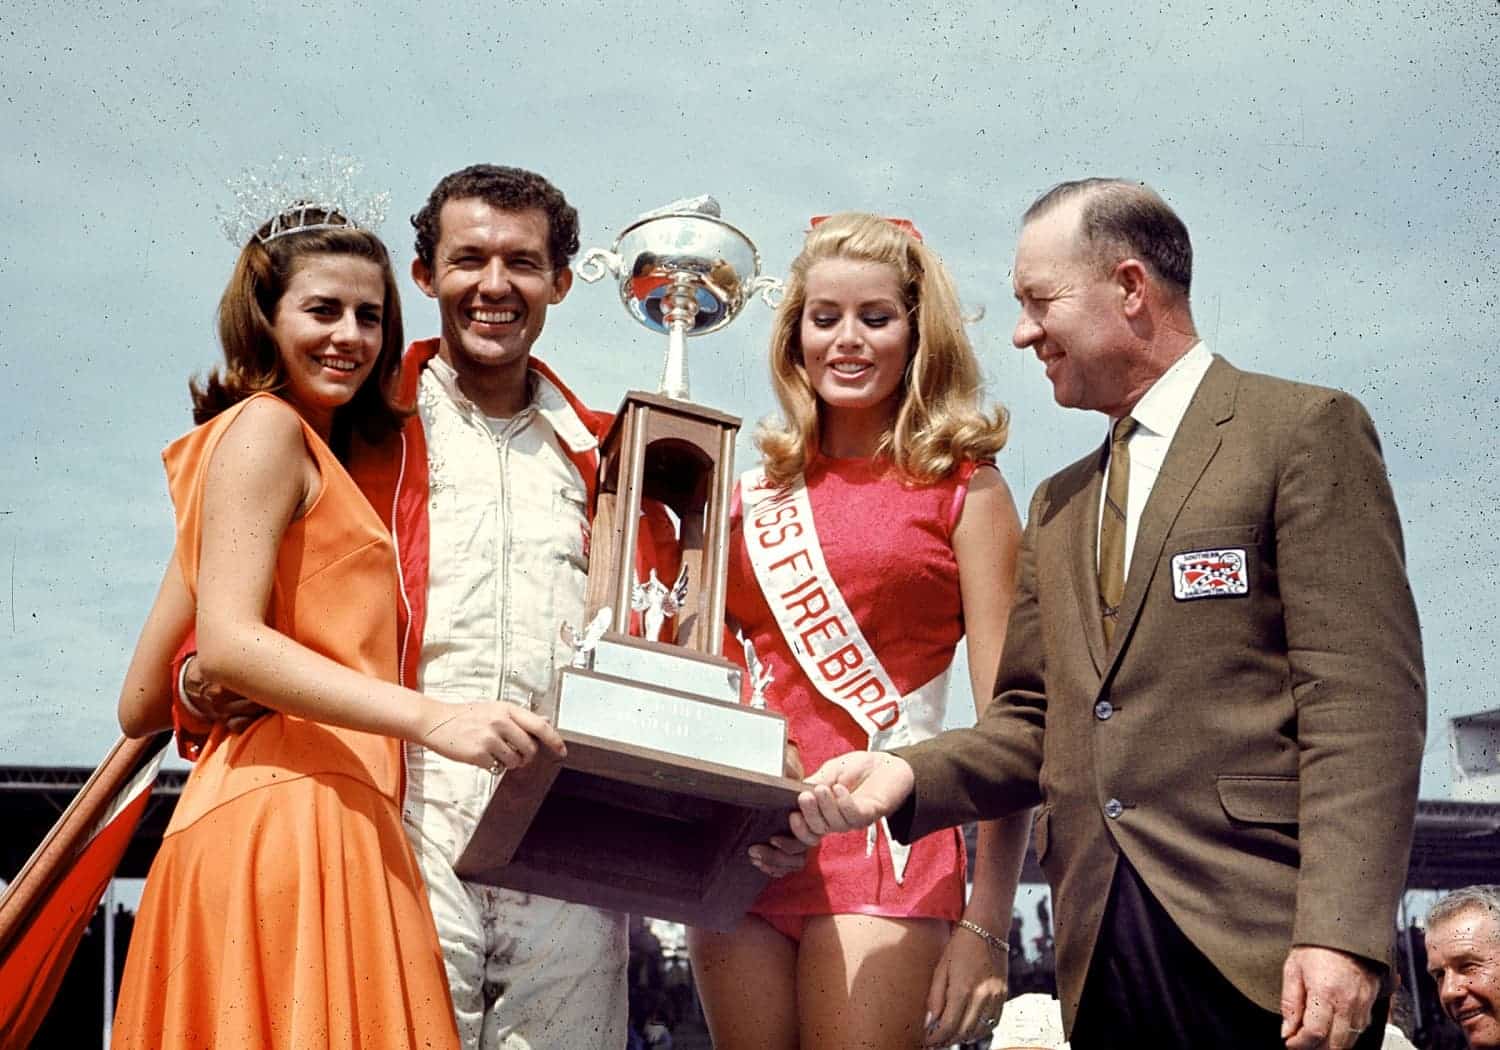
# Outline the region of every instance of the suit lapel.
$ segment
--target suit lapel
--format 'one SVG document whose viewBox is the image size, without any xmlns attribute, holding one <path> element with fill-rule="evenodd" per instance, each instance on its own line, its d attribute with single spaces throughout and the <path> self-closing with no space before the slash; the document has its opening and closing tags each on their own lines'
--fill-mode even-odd
<svg viewBox="0 0 1500 1050">
<path fill-rule="evenodd" d="M 1106 443 L 1092 459 L 1086 481 L 1067 505 L 1062 533 L 1067 554 L 1068 574 L 1073 581 L 1088 650 L 1096 673 L 1102 676 L 1105 664 L 1106 648 L 1102 625 L 1102 608 L 1100 603 L 1097 564 L 1098 516 L 1107 450 Z"/>
<path fill-rule="evenodd" d="M 1113 645 L 1107 655 L 1107 667 L 1113 665 L 1135 626 L 1169 532 L 1187 499 L 1220 446 L 1219 425 L 1232 417 L 1239 372 L 1221 358 L 1216 357 L 1200 384 L 1174 436 L 1139 523 Z"/>
</svg>

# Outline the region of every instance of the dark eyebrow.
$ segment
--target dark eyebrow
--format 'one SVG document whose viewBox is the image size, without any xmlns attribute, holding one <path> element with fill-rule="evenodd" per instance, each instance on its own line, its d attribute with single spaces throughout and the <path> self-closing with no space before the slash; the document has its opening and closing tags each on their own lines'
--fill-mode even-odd
<svg viewBox="0 0 1500 1050">
<path fill-rule="evenodd" d="M 899 300 L 883 297 L 878 297 L 861 301 L 855 304 L 855 309 L 862 310 L 873 307 L 888 308 L 899 311 L 904 307 Z M 839 307 L 839 303 L 832 299 L 820 298 L 806 300 L 806 307 L 821 306 Z"/>
<path fill-rule="evenodd" d="M 317 306 L 328 305 L 338 307 L 343 307 L 344 301 L 338 297 L 320 293 L 309 293 L 300 302 L 305 306 Z M 361 302 L 355 305 L 356 310 L 370 309 L 383 310 L 384 304 L 380 301 L 369 300 Z"/>
</svg>

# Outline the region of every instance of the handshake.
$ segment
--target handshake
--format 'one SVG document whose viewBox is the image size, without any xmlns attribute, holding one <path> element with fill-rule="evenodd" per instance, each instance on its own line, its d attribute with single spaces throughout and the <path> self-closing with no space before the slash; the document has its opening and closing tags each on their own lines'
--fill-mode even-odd
<svg viewBox="0 0 1500 1050">
<path fill-rule="evenodd" d="M 773 836 L 770 841 L 749 847 L 751 862 L 763 873 L 777 878 L 803 868 L 807 852 L 828 835 L 863 829 L 895 813 L 911 794 L 915 782 L 910 764 L 892 754 L 876 751 L 857 751 L 834 757 L 805 780 L 808 786 L 798 797 L 798 809 L 789 815 L 790 836 Z"/>
</svg>

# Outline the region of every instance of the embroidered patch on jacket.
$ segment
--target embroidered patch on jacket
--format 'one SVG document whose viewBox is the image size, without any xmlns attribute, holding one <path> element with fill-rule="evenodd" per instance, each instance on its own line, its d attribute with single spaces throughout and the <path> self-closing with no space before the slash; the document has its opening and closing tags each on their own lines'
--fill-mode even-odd
<svg viewBox="0 0 1500 1050">
<path fill-rule="evenodd" d="M 1171 562 L 1173 579 L 1174 597 L 1179 600 L 1247 595 L 1249 590 L 1245 550 L 1241 548 L 1190 551 L 1174 555 Z"/>
</svg>

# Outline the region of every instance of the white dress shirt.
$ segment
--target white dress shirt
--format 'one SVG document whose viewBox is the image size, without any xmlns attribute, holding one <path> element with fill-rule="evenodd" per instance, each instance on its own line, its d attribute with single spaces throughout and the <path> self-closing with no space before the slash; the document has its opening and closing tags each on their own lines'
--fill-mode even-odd
<svg viewBox="0 0 1500 1050">
<path fill-rule="evenodd" d="M 1137 424 L 1127 441 L 1130 469 L 1126 509 L 1126 526 L 1124 556 L 1124 577 L 1128 579 L 1139 523 L 1174 436 L 1213 358 L 1205 343 L 1199 341 L 1170 367 L 1147 391 L 1129 413 Z M 1100 511 L 1102 521 L 1105 486 L 1101 486 Z M 1099 546 L 1096 535 L 1096 565 Z M 1111 443 L 1106 437 L 1106 451 Z"/>
</svg>

